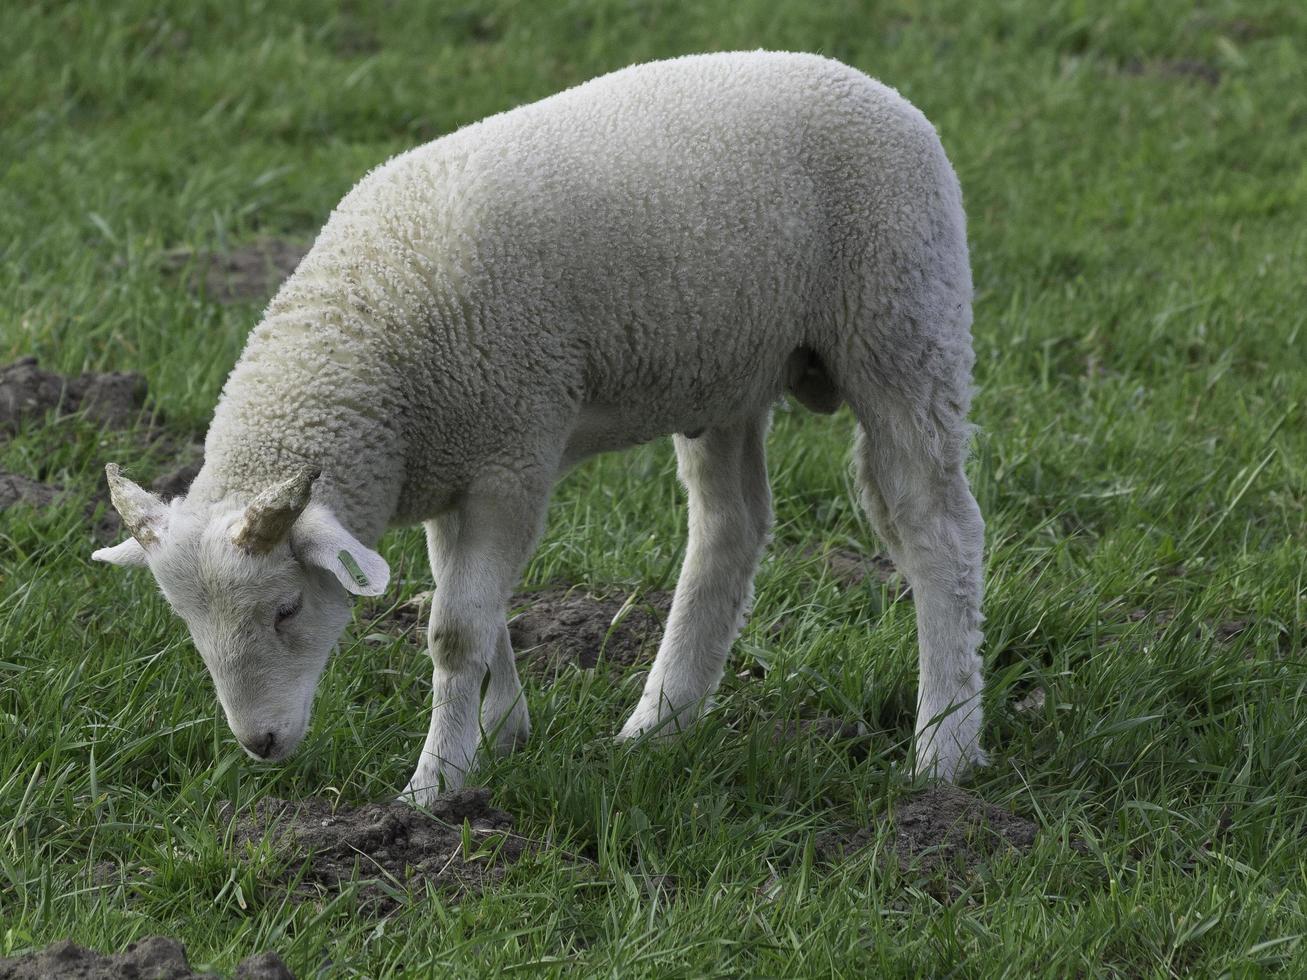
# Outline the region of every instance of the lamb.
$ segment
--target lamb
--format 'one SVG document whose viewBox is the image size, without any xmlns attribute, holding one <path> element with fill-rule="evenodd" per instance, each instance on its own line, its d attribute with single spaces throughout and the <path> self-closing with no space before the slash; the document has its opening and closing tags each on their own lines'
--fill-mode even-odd
<svg viewBox="0 0 1307 980">
<path fill-rule="evenodd" d="M 111 497 L 132 536 L 92 557 L 120 565 L 148 565 L 169 604 L 188 624 L 234 734 L 253 758 L 284 760 L 303 739 L 318 678 L 350 615 L 351 596 L 383 593 L 390 571 L 375 546 L 386 527 L 424 522 L 436 585 L 427 642 L 434 665 L 431 728 L 404 798 L 420 804 L 461 785 L 480 751 L 506 750 L 528 736 L 529 718 L 506 627 L 506 601 L 541 531 L 551 487 L 583 458 L 672 434 L 690 511 L 688 547 L 661 647 L 621 739 L 677 733 L 704 714 L 746 613 L 772 517 L 764 447 L 772 405 L 787 392 L 819 413 L 848 405 L 858 424 L 854 450 L 860 503 L 913 588 L 921 653 L 915 771 L 950 780 L 980 764 L 982 519 L 962 470 L 969 443 L 972 291 L 960 188 L 932 125 L 896 92 L 848 66 L 815 55 L 757 52 L 689 56 L 630 67 L 482 121 L 394 158 L 365 177 L 338 205 L 304 261 L 272 300 L 226 383 L 207 436 L 205 463 L 187 496 L 165 504 L 108 466 Z"/>
</svg>

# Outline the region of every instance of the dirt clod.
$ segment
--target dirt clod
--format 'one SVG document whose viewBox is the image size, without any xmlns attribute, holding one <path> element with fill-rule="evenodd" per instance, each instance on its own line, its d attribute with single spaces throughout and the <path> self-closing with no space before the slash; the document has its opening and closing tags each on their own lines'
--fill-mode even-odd
<svg viewBox="0 0 1307 980">
<path fill-rule="evenodd" d="M 268 951 L 244 959 L 237 966 L 232 980 L 295 980 L 294 976 L 278 954 Z"/>
<path fill-rule="evenodd" d="M 78 412 L 108 428 L 128 427 L 141 418 L 147 390 L 146 382 L 139 374 L 119 372 L 89 373 L 70 378 L 41 368 L 35 357 L 27 356 L 0 368 L 0 438 L 14 433 L 23 422 L 40 419 L 52 412 L 62 416 Z M 152 424 L 143 424 L 133 432 L 137 442 L 157 454 L 178 459 L 175 467 L 154 480 L 150 487 L 166 500 L 184 493 L 202 465 L 202 447 Z M 0 471 L 0 510 L 23 502 L 42 509 L 55 503 L 62 489 L 59 485 L 41 483 L 30 478 Z M 102 483 L 85 512 L 96 540 L 107 540 L 122 534 L 121 522 L 109 503 L 107 489 Z"/>
<path fill-rule="evenodd" d="M 651 660 L 662 635 L 664 622 L 671 606 L 671 593 L 659 591 L 644 592 L 632 597 L 616 596 L 598 597 L 564 587 L 555 587 L 537 592 L 514 595 L 513 607 L 526 607 L 509 621 L 509 632 L 515 654 L 531 671 L 553 677 L 570 663 L 587 670 L 596 667 L 601 659 L 610 665 L 627 666 Z"/>
<path fill-rule="evenodd" d="M 940 783 L 898 804 L 889 817 L 893 832 L 889 850 L 901 871 L 929 877 L 941 872 L 971 873 L 995 854 L 1013 851 L 1024 854 L 1032 847 L 1038 830 L 1034 823 L 948 784 Z M 828 831 L 817 839 L 816 846 L 819 855 L 834 864 L 880 837 L 880 827 Z"/>
<path fill-rule="evenodd" d="M 35 357 L 27 356 L 0 368 L 0 433 L 13 433 L 23 421 L 42 417 L 54 409 L 64 415 L 82 411 L 86 417 L 105 426 L 120 427 L 128 425 L 139 416 L 146 396 L 146 384 L 141 375 L 133 373 L 90 373 L 68 378 L 40 368 Z"/>
<path fill-rule="evenodd" d="M 628 666 L 653 659 L 672 600 L 671 593 L 658 590 L 624 595 L 620 593 L 592 595 L 577 587 L 560 585 L 514 594 L 509 609 L 518 611 L 507 624 L 518 667 L 552 680 L 569 664 L 590 670 L 602 660 L 612 666 Z M 432 594 L 424 593 L 370 621 L 373 636 L 406 635 L 421 643 Z"/>
<path fill-rule="evenodd" d="M 0 512 L 21 504 L 38 509 L 45 509 L 58 503 L 64 488 L 57 484 L 44 483 L 21 475 L 0 471 Z M 97 540 L 108 540 L 121 533 L 122 525 L 117 514 L 108 505 L 107 492 L 102 495 L 106 505 L 97 517 L 96 512 L 100 502 L 99 498 L 91 501 L 85 508 L 85 517 L 92 530 L 92 535 Z"/>
<path fill-rule="evenodd" d="M 268 797 L 236 817 L 234 840 L 238 846 L 256 844 L 267 837 L 286 866 L 284 876 L 288 881 L 304 873 L 298 888 L 309 894 L 316 888 L 337 889 L 357 876 L 363 900 L 387 909 L 399 903 L 402 890 L 429 884 L 461 890 L 480 887 L 501 877 L 506 866 L 521 857 L 527 844 L 512 832 L 512 815 L 491 806 L 487 789 L 467 789 L 440 797 L 423 810 L 398 802 L 346 806 L 319 799 L 292 802 Z M 470 828 L 471 848 L 464 847 L 464 823 Z"/>
<path fill-rule="evenodd" d="M 60 487 L 39 482 L 20 475 L 0 471 L 0 511 L 19 504 L 26 504 L 40 509 L 52 505 L 61 491 Z"/>
<path fill-rule="evenodd" d="M 67 940 L 55 943 L 43 950 L 22 956 L 0 959 L 0 980 L 139 980 L 216 980 L 216 973 L 195 973 L 190 966 L 183 944 L 170 937 L 155 936 L 134 943 L 118 954 L 100 953 Z M 266 952 L 244 959 L 237 967 L 233 976 L 239 980 L 294 980 L 293 975 L 276 953 Z"/>
<path fill-rule="evenodd" d="M 191 291 L 214 301 L 225 304 L 267 300 L 296 268 L 309 249 L 304 243 L 281 238 L 263 237 L 225 253 L 196 252 L 187 248 L 174 249 L 164 254 L 162 264 L 165 271 L 176 273 L 187 272 L 186 282 Z"/>
</svg>

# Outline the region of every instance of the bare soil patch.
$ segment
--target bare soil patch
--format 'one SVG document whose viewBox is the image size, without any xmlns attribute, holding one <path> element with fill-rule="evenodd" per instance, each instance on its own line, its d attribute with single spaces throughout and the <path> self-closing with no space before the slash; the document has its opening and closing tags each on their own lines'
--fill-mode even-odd
<svg viewBox="0 0 1307 980">
<path fill-rule="evenodd" d="M 509 635 L 520 667 L 534 675 L 552 680 L 570 664 L 585 669 L 595 669 L 601 662 L 613 667 L 626 667 L 651 661 L 660 641 L 672 598 L 671 592 L 653 590 L 626 594 L 616 593 L 590 594 L 580 587 L 562 584 L 514 594 L 509 610 L 520 610 L 508 620 Z M 408 602 L 371 619 L 370 627 L 386 635 L 402 635 L 423 643 L 431 593 L 423 593 Z"/>
<path fill-rule="evenodd" d="M 601 662 L 614 667 L 626 667 L 651 661 L 661 639 L 672 596 L 668 591 L 652 591 L 621 595 L 595 596 L 562 585 L 531 593 L 514 595 L 513 607 L 526 606 L 524 610 L 509 620 L 509 631 L 516 657 L 535 673 L 555 678 L 568 664 L 591 670 Z"/>
<path fill-rule="evenodd" d="M 949 784 L 941 783 L 896 804 L 889 817 L 893 837 L 886 858 L 894 861 L 901 872 L 927 877 L 942 877 L 953 884 L 973 873 L 995 855 L 1003 853 L 1027 853 L 1033 845 L 1039 828 L 1032 822 Z M 881 827 L 836 829 L 821 835 L 816 842 L 817 854 L 830 863 L 839 863 L 880 837 Z"/>
<path fill-rule="evenodd" d="M 143 408 L 146 394 L 146 383 L 141 375 L 133 373 L 88 373 L 69 378 L 40 368 L 36 357 L 28 356 L 0 368 L 0 434 L 12 434 L 23 421 L 44 418 L 51 410 L 63 415 L 81 412 L 88 418 L 107 426 L 118 427 L 129 425 L 138 418 Z"/>
<path fill-rule="evenodd" d="M 167 273 L 182 274 L 191 292 L 222 304 L 228 304 L 267 300 L 296 268 L 310 247 L 302 242 L 276 237 L 263 237 L 225 253 L 197 252 L 188 248 L 174 249 L 164 253 L 162 266 Z"/>
<path fill-rule="evenodd" d="M 210 972 L 196 973 L 190 967 L 183 944 L 170 937 L 155 936 L 131 944 L 122 953 L 108 954 L 85 948 L 69 941 L 55 943 L 43 950 L 22 956 L 0 959 L 0 980 L 216 980 L 218 975 Z M 293 975 L 276 953 L 266 952 L 245 959 L 239 963 L 233 976 L 239 980 L 294 980 Z"/>
<path fill-rule="evenodd" d="M 422 889 L 428 884 L 457 891 L 478 890 L 501 879 L 507 866 L 520 858 L 529 845 L 512 831 L 513 816 L 491 805 L 489 789 L 465 789 L 436 799 L 425 811 L 397 801 L 350 806 L 319 799 L 292 801 L 270 798 L 259 801 L 251 810 L 236 815 L 233 840 L 238 846 L 255 845 L 268 837 L 278 857 L 285 862 L 284 882 L 298 881 L 297 888 L 305 896 L 313 897 L 322 889 L 333 891 L 356 879 L 360 884 L 360 896 L 366 904 L 384 912 L 402 903 L 408 889 Z"/>
<path fill-rule="evenodd" d="M 910 589 L 889 557 L 879 554 L 865 554 L 853 549 L 837 547 L 822 550 L 815 546 L 809 546 L 800 553 L 803 558 L 820 557 L 830 575 L 843 589 L 859 589 L 869 582 L 891 586 L 892 599 L 896 601 L 911 596 Z"/>
<path fill-rule="evenodd" d="M 147 393 L 146 380 L 136 373 L 88 373 L 71 378 L 40 368 L 36 358 L 28 356 L 0 368 L 0 438 L 13 434 L 23 422 L 40 421 L 53 412 L 57 417 L 79 412 L 108 429 L 125 428 L 141 420 Z M 135 432 L 141 447 L 178 461 L 147 485 L 166 500 L 186 492 L 202 464 L 203 447 L 197 442 L 177 437 L 152 423 L 141 425 Z M 63 486 L 0 470 L 0 512 L 19 503 L 43 509 L 54 504 L 63 491 Z M 102 484 L 85 511 L 96 538 L 105 541 L 122 533 L 120 520 L 109 504 L 107 489 Z M 94 513 L 103 504 L 99 518 Z"/>
<path fill-rule="evenodd" d="M 25 504 L 33 507 L 42 508 L 49 506 L 58 498 L 62 488 L 56 485 L 43 483 L 17 474 L 0 471 L 0 512 L 19 504 Z"/>
<path fill-rule="evenodd" d="M 44 509 L 55 505 L 65 490 L 60 484 L 41 482 L 22 475 L 0 470 L 0 514 L 14 506 L 23 505 L 38 509 Z M 85 518 L 92 528 L 93 536 L 98 540 L 107 540 L 121 531 L 121 521 L 112 509 L 107 507 L 96 517 L 99 501 L 98 497 L 85 506 Z M 107 504 L 107 491 L 101 495 Z"/>
</svg>

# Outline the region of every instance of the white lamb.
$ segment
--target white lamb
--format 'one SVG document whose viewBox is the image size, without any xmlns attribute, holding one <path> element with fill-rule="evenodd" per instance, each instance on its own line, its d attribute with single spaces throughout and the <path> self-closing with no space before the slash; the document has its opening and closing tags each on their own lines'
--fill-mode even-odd
<svg viewBox="0 0 1307 980">
<path fill-rule="evenodd" d="M 405 796 L 420 803 L 463 782 L 483 735 L 504 750 L 527 736 L 529 719 L 506 628 L 506 601 L 540 533 L 552 485 L 581 459 L 672 433 L 689 504 L 689 545 L 659 654 L 621 738 L 679 730 L 704 712 L 751 600 L 752 579 L 772 521 L 764 449 L 771 406 L 785 391 L 822 413 L 847 403 L 858 421 L 857 475 L 863 506 L 913 588 L 920 644 L 916 769 L 948 779 L 979 763 L 982 519 L 962 471 L 969 440 L 971 282 L 959 185 L 931 124 L 895 91 L 836 61 L 805 54 L 753 52 L 693 56 L 631 67 L 467 127 L 395 158 L 363 179 L 338 206 L 305 259 L 270 304 L 226 384 L 207 437 L 205 464 L 187 497 L 166 504 L 107 467 L 114 503 L 133 537 L 92 557 L 151 569 L 165 597 L 188 624 L 235 735 L 254 757 L 284 760 L 302 740 L 319 676 L 350 615 L 350 596 L 383 593 L 390 570 L 374 548 L 385 527 L 425 521 L 436 589 L 429 631 L 434 701 L 428 737 Z"/>
</svg>

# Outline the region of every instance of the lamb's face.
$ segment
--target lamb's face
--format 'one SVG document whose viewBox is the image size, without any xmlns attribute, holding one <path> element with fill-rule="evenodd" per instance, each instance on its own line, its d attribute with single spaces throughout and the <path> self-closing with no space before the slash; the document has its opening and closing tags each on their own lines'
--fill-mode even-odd
<svg viewBox="0 0 1307 980">
<path fill-rule="evenodd" d="M 349 619 L 351 595 L 378 595 L 385 590 L 390 571 L 382 557 L 356 540 L 324 505 L 308 502 L 314 473 L 304 472 L 261 493 L 245 507 L 214 504 L 198 509 L 179 499 L 167 504 L 126 480 L 111 466 L 108 471 L 114 503 L 134 536 L 115 547 L 97 551 L 91 557 L 116 564 L 148 565 L 170 606 L 183 618 L 211 677 L 232 732 L 252 757 L 272 761 L 284 760 L 296 749 L 307 729 L 314 692 L 330 654 Z"/>
<path fill-rule="evenodd" d="M 287 542 L 265 555 L 248 555 L 230 542 L 232 515 L 174 534 L 148 563 L 166 599 L 184 621 L 207 668 L 231 730 L 251 757 L 272 761 L 284 760 L 296 750 L 306 731 L 316 687 L 330 655 L 350 617 L 350 596 L 332 574 L 298 561 Z"/>
</svg>

